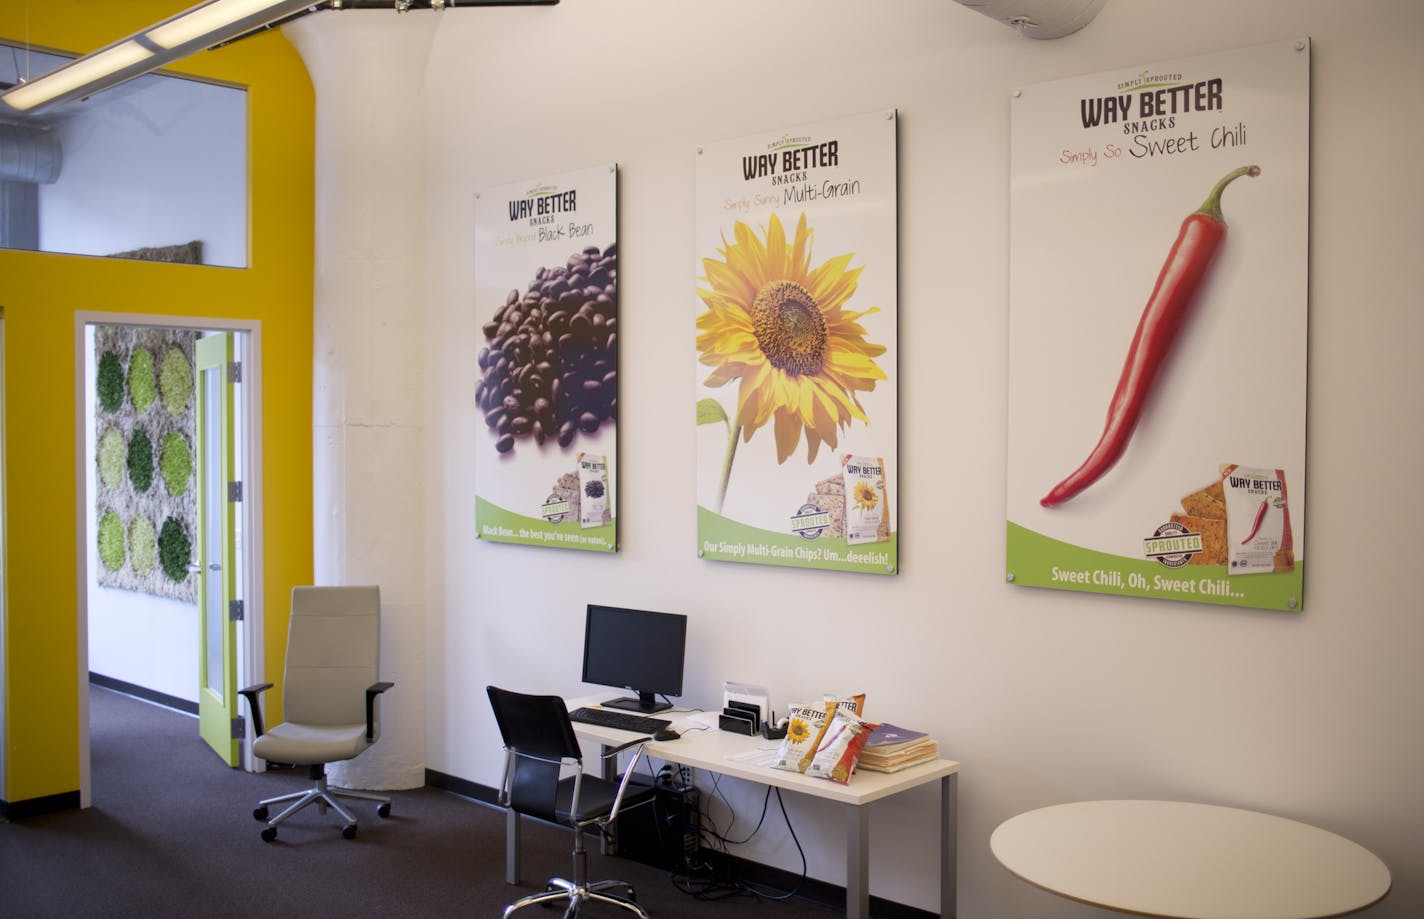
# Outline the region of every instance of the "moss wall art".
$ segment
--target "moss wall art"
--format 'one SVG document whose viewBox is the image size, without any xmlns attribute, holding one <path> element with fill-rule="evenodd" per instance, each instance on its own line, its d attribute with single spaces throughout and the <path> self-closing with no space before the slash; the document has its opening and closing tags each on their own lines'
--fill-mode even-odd
<svg viewBox="0 0 1424 919">
<path fill-rule="evenodd" d="M 101 586 L 132 590 L 188 602 L 196 601 L 197 580 L 186 568 L 193 556 L 197 522 L 195 442 L 196 431 L 194 355 L 197 332 L 156 328 L 102 326 L 95 329 L 95 419 L 96 467 L 95 516 L 97 524 L 98 582 Z"/>
</svg>

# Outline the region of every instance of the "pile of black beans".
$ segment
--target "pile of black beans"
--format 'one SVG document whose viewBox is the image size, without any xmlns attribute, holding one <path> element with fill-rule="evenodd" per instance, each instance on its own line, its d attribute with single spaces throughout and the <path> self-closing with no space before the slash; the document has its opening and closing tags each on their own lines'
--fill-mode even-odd
<svg viewBox="0 0 1424 919">
<path fill-rule="evenodd" d="M 616 311 L 616 243 L 602 250 L 593 245 L 571 256 L 565 265 L 539 269 L 525 294 L 513 289 L 491 320 L 481 327 L 487 343 L 479 352 L 477 361 L 481 376 L 475 399 L 496 439 L 496 449 L 503 454 L 512 450 L 517 438 L 532 437 L 538 445 L 555 438 L 560 447 L 568 447 L 580 431 L 591 434 L 604 422 L 615 419 L 617 406 Z"/>
</svg>

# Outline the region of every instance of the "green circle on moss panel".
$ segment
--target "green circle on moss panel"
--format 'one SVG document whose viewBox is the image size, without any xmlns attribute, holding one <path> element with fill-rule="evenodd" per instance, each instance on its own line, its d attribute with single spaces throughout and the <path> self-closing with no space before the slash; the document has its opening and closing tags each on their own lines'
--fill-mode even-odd
<svg viewBox="0 0 1424 919">
<path fill-rule="evenodd" d="M 138 575 L 146 575 L 153 570 L 157 557 L 157 537 L 153 523 L 147 516 L 140 514 L 131 521 L 128 530 L 128 552 L 132 568 Z"/>
<path fill-rule="evenodd" d="M 194 384 L 192 367 L 179 348 L 173 347 L 167 350 L 162 357 L 158 373 L 158 386 L 161 399 L 164 406 L 170 414 L 177 415 L 184 411 L 192 395 Z"/>
<path fill-rule="evenodd" d="M 158 538 L 159 559 L 162 569 L 169 579 L 175 582 L 181 582 L 186 579 L 189 573 L 187 567 L 191 558 L 192 550 L 191 540 L 181 522 L 170 516 L 163 523 Z"/>
<path fill-rule="evenodd" d="M 157 397 L 157 387 L 153 357 L 147 349 L 137 347 L 131 355 L 128 373 L 128 385 L 130 400 L 135 410 L 141 413 L 147 411 Z"/>
<path fill-rule="evenodd" d="M 130 480 L 136 492 L 141 494 L 147 492 L 152 483 L 153 475 L 153 450 L 151 440 L 146 432 L 141 429 L 136 429 L 131 436 L 128 446 L 127 457 L 127 464 Z"/>
<path fill-rule="evenodd" d="M 122 567 L 125 559 L 124 538 L 124 529 L 118 514 L 109 509 L 102 516 L 98 525 L 98 550 L 101 563 L 110 571 L 117 571 Z"/>
<path fill-rule="evenodd" d="M 100 481 L 108 489 L 117 489 L 123 484 L 127 459 L 127 449 L 123 437 L 116 428 L 108 428 L 101 434 L 96 455 L 96 459 Z"/>
<path fill-rule="evenodd" d="M 185 438 L 177 433 L 169 433 L 164 436 L 161 444 L 158 464 L 160 473 L 171 496 L 181 496 L 187 492 L 193 467 L 191 451 Z"/>
<path fill-rule="evenodd" d="M 100 357 L 96 379 L 96 393 L 100 407 L 106 412 L 117 412 L 122 405 L 124 393 L 124 375 L 121 360 L 115 351 L 107 351 Z"/>
</svg>

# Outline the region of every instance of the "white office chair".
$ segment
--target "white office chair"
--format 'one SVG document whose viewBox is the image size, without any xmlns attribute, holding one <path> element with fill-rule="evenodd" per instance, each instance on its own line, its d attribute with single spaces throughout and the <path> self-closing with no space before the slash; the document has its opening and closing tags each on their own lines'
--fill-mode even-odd
<svg viewBox="0 0 1424 919">
<path fill-rule="evenodd" d="M 268 843 L 276 838 L 278 825 L 314 801 L 323 813 L 329 806 L 344 818 L 343 837 L 355 838 L 358 820 L 336 801 L 340 797 L 378 801 L 377 814 L 384 819 L 391 813 L 388 797 L 328 786 L 324 764 L 355 758 L 377 740 L 379 733 L 377 696 L 394 684 L 378 681 L 380 604 L 379 587 L 298 587 L 293 589 L 282 702 L 287 720 L 265 732 L 258 694 L 274 685 L 268 682 L 239 690 L 249 703 L 255 730 L 254 755 L 271 762 L 308 766 L 314 788 L 263 800 L 252 814 L 265 825 L 261 835 Z M 286 801 L 293 802 L 269 821 L 269 806 Z"/>
</svg>

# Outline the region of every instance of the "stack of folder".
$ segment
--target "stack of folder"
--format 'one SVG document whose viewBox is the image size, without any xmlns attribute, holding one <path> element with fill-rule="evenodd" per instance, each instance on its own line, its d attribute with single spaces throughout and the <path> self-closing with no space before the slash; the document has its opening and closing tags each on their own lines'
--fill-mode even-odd
<svg viewBox="0 0 1424 919">
<path fill-rule="evenodd" d="M 880 772 L 891 773 L 938 758 L 939 753 L 936 741 L 923 732 L 903 728 L 885 722 L 872 732 L 859 759 L 858 768 Z"/>
</svg>

